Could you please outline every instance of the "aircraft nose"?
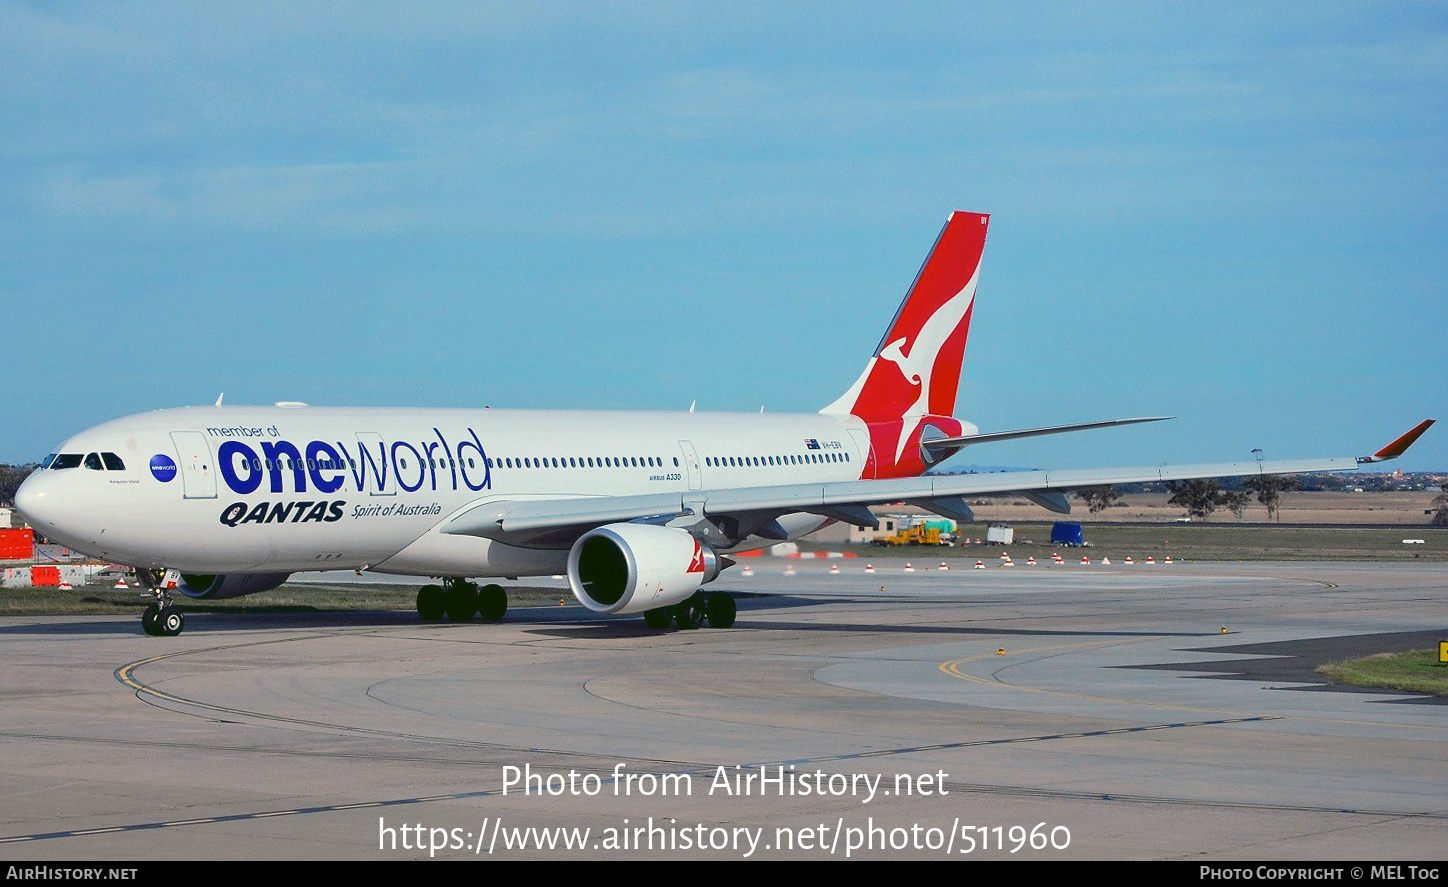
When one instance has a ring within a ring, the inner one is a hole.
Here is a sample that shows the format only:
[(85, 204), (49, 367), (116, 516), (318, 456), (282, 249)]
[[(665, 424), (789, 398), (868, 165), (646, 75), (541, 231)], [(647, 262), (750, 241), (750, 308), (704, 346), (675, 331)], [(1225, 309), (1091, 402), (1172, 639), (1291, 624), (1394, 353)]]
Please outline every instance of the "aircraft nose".
[(14, 506), (32, 527), (55, 527), (55, 495), (45, 469), (36, 469), (14, 493)]
[(44, 488), (43, 468), (32, 473), (21, 485), (16, 492), (14, 498), (15, 507), (30, 524), (35, 525), (43, 521), (47, 496), (47, 492)]
[(57, 471), (41, 469), (32, 473), (17, 490), (14, 499), (16, 508), (29, 524), (40, 534), (79, 550), (98, 539), (104, 529), (97, 519), (90, 489), (76, 490), (75, 482), (90, 479), (73, 471)]

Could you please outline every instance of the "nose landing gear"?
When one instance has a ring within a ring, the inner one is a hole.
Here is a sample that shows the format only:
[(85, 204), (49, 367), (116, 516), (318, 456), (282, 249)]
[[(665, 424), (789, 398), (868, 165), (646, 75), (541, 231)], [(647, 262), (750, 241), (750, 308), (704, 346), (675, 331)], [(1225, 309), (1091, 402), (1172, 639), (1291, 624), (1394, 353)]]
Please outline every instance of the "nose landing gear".
[(142, 617), (142, 629), (149, 636), (177, 636), (184, 630), (185, 624), (184, 614), (174, 605), (172, 596), (165, 587), (164, 580), (167, 570), (150, 570), (137, 568), (136, 573), (139, 582), (155, 599), (144, 611)]
[(153, 636), (177, 636), (184, 630), (185, 623), (184, 614), (168, 602), (163, 603), (157, 602), (148, 606), (142, 615), (142, 627), (146, 634)]

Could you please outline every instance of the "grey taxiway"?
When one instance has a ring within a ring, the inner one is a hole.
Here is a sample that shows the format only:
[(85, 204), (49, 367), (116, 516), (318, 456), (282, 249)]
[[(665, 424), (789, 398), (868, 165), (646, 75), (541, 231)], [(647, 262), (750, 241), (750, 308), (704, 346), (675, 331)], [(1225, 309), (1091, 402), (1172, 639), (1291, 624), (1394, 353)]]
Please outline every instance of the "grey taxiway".
[(974, 559), (904, 568), (896, 562), (756, 560), (715, 583), (741, 595), (734, 629), (652, 632), (638, 619), (596, 619), (574, 605), (512, 610), (503, 623), (421, 624), (412, 613), (192, 614), (181, 637), (147, 638), (134, 618), (81, 616), (0, 618), (0, 846), (10, 859), (807, 858), (875, 858), (1427, 859), (1448, 857), (1448, 705), (1403, 694), (1326, 688), (1312, 670), (1319, 661), (1378, 650), (1434, 646), (1448, 624), (1448, 565), (1281, 564), (972, 566)]

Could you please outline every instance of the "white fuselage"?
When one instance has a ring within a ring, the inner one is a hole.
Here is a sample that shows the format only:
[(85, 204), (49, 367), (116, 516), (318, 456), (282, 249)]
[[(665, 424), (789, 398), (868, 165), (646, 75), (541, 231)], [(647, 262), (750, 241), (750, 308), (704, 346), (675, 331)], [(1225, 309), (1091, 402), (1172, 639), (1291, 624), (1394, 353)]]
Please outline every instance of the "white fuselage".
[[(352, 568), (416, 575), (511, 576), (562, 573), (567, 548), (522, 548), (479, 537), (440, 533), (440, 527), (462, 511), (491, 502), (620, 496), (861, 479), (869, 444), (863, 423), (852, 416), (412, 409), (354, 409), (299, 407), (184, 408), (132, 416), (95, 427), (66, 441), (48, 467), (33, 473), (18, 497), (40, 532), (81, 552), (127, 565), (202, 573), (281, 572)], [(818, 515), (798, 514), (779, 521), (792, 537), (805, 534), (825, 523)]]

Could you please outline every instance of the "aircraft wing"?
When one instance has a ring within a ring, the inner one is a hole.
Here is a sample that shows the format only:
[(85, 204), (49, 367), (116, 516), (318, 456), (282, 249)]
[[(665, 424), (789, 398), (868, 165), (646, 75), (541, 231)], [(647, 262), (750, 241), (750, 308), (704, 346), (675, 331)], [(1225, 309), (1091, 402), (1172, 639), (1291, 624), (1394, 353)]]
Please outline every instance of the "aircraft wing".
[(460, 514), (441, 528), (445, 534), (478, 536), (527, 547), (565, 544), (594, 527), (623, 522), (668, 523), (690, 518), (730, 522), (736, 542), (751, 534), (771, 538), (773, 521), (790, 513), (812, 513), (864, 526), (874, 522), (865, 506), (904, 500), (955, 518), (971, 519), (965, 496), (1018, 492), (1056, 512), (1070, 511), (1063, 493), (1085, 487), (1127, 483), (1355, 470), (1359, 465), (1397, 457), (1431, 424), (1431, 419), (1370, 456), (1297, 460), (1047, 471), (1021, 471), (963, 475), (931, 475), (896, 479), (851, 481), (689, 491), (617, 497), (595, 497), (483, 503)]

